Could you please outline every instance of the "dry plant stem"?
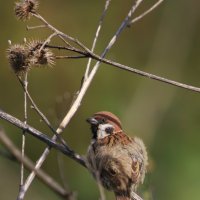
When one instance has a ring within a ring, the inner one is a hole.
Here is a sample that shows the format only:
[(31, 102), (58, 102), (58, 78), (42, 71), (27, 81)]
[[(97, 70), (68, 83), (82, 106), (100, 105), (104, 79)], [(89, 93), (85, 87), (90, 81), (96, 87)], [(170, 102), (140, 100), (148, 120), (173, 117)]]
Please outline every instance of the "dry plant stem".
[[(65, 141), (61, 138), (61, 136), (57, 134), (57, 133), (50, 123), (46, 117), (39, 109), (33, 100), (29, 93), (27, 89), (27, 87), (25, 87), (24, 83), (20, 78), (19, 76), (18, 79), (24, 90), (30, 101), (33, 106), (33, 107), (42, 119), (52, 131), (58, 138), (65, 147), (67, 149), (72, 152), (73, 152), (67, 145)], [(33, 177), (37, 174), (35, 174), (36, 170), (34, 169), (32, 173), (31, 172), (30, 177), (34, 178)], [(24, 191), (24, 188), (21, 188), (21, 191)], [(76, 157), (80, 157), (77, 153), (76, 156)], [(20, 196), (24, 195), (25, 194), (20, 194)], [(69, 191), (69, 195), (71, 194)], [(47, 148), (50, 149), (50, 147)], [(20, 199), (20, 198), (21, 197), (17, 198)], [(27, 180), (29, 180), (28, 178)]]
[[(200, 88), (190, 85), (179, 82), (169, 79), (162, 77), (146, 72), (139, 70), (134, 67), (127, 66), (116, 62), (108, 59), (102, 58), (102, 57), (91, 52), (86, 52), (76, 49), (70, 49), (72, 48), (58, 46), (57, 48), (59, 49), (63, 49), (79, 53), (83, 55), (86, 55), (92, 58), (101, 62), (115, 67), (126, 71), (152, 79), (165, 83), (172, 85), (189, 90), (200, 93)], [(47, 45), (47, 47), (52, 48), (56, 48), (56, 46)]]
[[(27, 95), (25, 91), (24, 94), (24, 122), (26, 125), (27, 121), (27, 117), (28, 119), (27, 112)], [(21, 166), (20, 179), (20, 189), (24, 183), (24, 166), (23, 162), (21, 162)], [(21, 150), (22, 158), (24, 158), (25, 152), (25, 133), (27, 132), (23, 131), (22, 138), (22, 145)], [(28, 85), (28, 72), (26, 72), (24, 76), (24, 86), (27, 91)]]
[(36, 14), (33, 13), (33, 17), (34, 16), (41, 21), (51, 30), (66, 43), (70, 46), (71, 46), (64, 38), (68, 39), (69, 41), (73, 42), (80, 47), (86, 51), (89, 51), (89, 49), (84, 46), (81, 42), (74, 38), (66, 34), (65, 34), (58, 30), (50, 24), (40, 15), (38, 13)]
[(47, 28), (47, 26), (45, 25), (39, 25), (37, 26), (26, 26), (26, 27), (27, 30), (31, 30), (41, 28)]
[[(58, 49), (65, 49), (73, 51), (79, 53), (83, 55), (88, 55), (92, 57), (92, 58), (113, 66), (117, 67), (123, 70), (137, 74), (148, 78), (152, 79), (169, 84), (182, 88), (200, 93), (200, 88), (198, 87), (196, 87), (186, 84), (175, 81), (165, 78), (149, 73), (133, 68), (116, 62), (105, 59), (97, 55), (96, 55), (89, 50), (85, 46), (79, 42), (79, 45), (80, 43), (82, 48), (83, 47), (85, 51), (82, 51), (75, 48), (62, 47), (58, 47)], [(148, 14), (159, 5), (164, 1), (162, 0), (159, 1), (151, 7), (151, 8), (141, 15), (137, 17), (132, 20), (132, 23), (134, 23), (142, 18), (146, 15)], [(68, 38), (72, 38), (62, 33), (58, 31), (62, 36)], [(50, 25), (49, 24), (49, 28), (53, 30), (53, 31), (58, 30), (56, 29)], [(42, 17), (39, 17), (43, 22), (48, 24), (49, 23), (45, 21), (44, 22)], [(77, 41), (77, 40), (73, 38), (73, 41)], [(129, 24), (128, 22), (127, 27)], [(139, 3), (141, 3), (140, 1)]]
[(190, 85), (175, 81), (162, 77), (149, 73), (139, 70), (135, 68), (130, 67), (116, 62), (108, 60), (109, 59), (103, 59), (99, 57), (100, 58), (95, 58), (101, 60), (103, 62), (113, 66), (120, 69), (130, 72), (152, 79), (165, 83), (172, 85), (189, 90), (200, 93), (200, 88)]
[(41, 118), (46, 124), (49, 128), (57, 137), (61, 143), (65, 146), (67, 147), (65, 148), (69, 148), (66, 143), (60, 135), (58, 135), (56, 131), (51, 124), (47, 118), (40, 110), (32, 98), (27, 88), (28, 87), (25, 87), (24, 83), (19, 76), (18, 79), (20, 83), (21, 84), (23, 89), (32, 105), (34, 109)]
[[(107, 12), (108, 8), (110, 4), (111, 0), (106, 0), (106, 1), (105, 5), (104, 10), (99, 21), (99, 24), (96, 31), (94, 40), (92, 45), (91, 52), (93, 52), (95, 48), (99, 35), (103, 22)], [(100, 198), (101, 200), (105, 200), (106, 199), (105, 196), (104, 190), (101, 184), (100, 179), (99, 173), (100, 172), (96, 171), (97, 183), (99, 190), (100, 194)], [(88, 78), (89, 73), (91, 64), (92, 58), (90, 57), (87, 64), (83, 82), (85, 82)]]
[[(105, 7), (101, 17), (99, 23), (95, 36), (92, 46), (91, 51), (92, 52), (94, 51), (98, 37), (101, 29), (104, 18), (106, 14), (106, 12), (109, 6), (111, 0), (106, 0)], [(97, 182), (100, 194), (101, 200), (105, 200), (106, 199), (105, 196), (104, 191), (101, 184), (100, 183), (99, 175), (95, 176), (97, 177)], [(87, 80), (90, 69), (91, 62), (92, 58), (89, 58), (86, 69), (84, 77), (84, 80), (82, 81), (86, 81)], [(77, 57), (75, 58), (79, 58), (81, 57)], [(70, 56), (66, 57), (69, 58), (69, 57)]]
[[(59, 135), (67, 125), (76, 112), (79, 107), (82, 100), (91, 82), (99, 67), (101, 62), (97, 62), (93, 69), (88, 77), (88, 79), (84, 82), (80, 92), (77, 97), (69, 111), (61, 123), (56, 131)], [(107, 47), (102, 54), (102, 59), (110, 49), (117, 39), (122, 31), (127, 25), (132, 15), (136, 9), (142, 2), (142, 0), (137, 0), (134, 4), (128, 14), (125, 20), (124, 20), (114, 36), (111, 40)], [(52, 30), (58, 34), (58, 35), (63, 37), (72, 41), (81, 47), (86, 51), (89, 52), (89, 50), (77, 40), (59, 31), (52, 26), (38, 14), (33, 14), (34, 16), (42, 21)], [(19, 198), (19, 200), (23, 199), (26, 192), (29, 187), (35, 176), (35, 172), (33, 171), (29, 176), (26, 181), (23, 188), (23, 192)], [(35, 168), (35, 170), (39, 169), (48, 155), (50, 151), (49, 147), (45, 149), (45, 150), (37, 162)], [(52, 139), (54, 142), (56, 139), (56, 135), (54, 135)]]
[(90, 57), (88, 56), (93, 57), (90, 55), (93, 55), (92, 51), (91, 53), (90, 53), (76, 48), (71, 46), (71, 47), (60, 46), (50, 45), (45, 45), (45, 47), (50, 48), (61, 50), (65, 50), (73, 52), (78, 53), (87, 57)]
[[(67, 114), (61, 123), (58, 129), (57, 133), (61, 133), (62, 131), (68, 124), (71, 119), (76, 112), (79, 107), (84, 96), (99, 67), (101, 62), (99, 61), (98, 61), (93, 68), (88, 77), (83, 84), (82, 88), (81, 88), (80, 92), (77, 97)], [(123, 31), (129, 21), (130, 18), (136, 9), (142, 2), (142, 0), (137, 0), (139, 1), (136, 1), (129, 12), (125, 20), (124, 20), (119, 28), (113, 37), (110, 41), (108, 45), (104, 51), (101, 56), (101, 58), (104, 58), (107, 53), (114, 44), (122, 31)]]
[(49, 36), (43, 43), (39, 50), (39, 52), (43, 49), (46, 44), (50, 43), (51, 39), (57, 35), (57, 33), (55, 32)]
[[(19, 162), (24, 164), (25, 168), (31, 171), (34, 170), (34, 164), (25, 154), (23, 158), (20, 151), (17, 147), (16, 147), (10, 139), (5, 133), (4, 131), (0, 129), (0, 140), (3, 144), (10, 152)], [(67, 191), (58, 183), (42, 170), (41, 169), (36, 172), (37, 173), (37, 177), (43, 182), (51, 189), (61, 196), (64, 197), (68, 195)]]
[(33, 136), (46, 144), (50, 147), (52, 147), (63, 153), (65, 155), (72, 159), (83, 166), (87, 168), (86, 165), (85, 160), (79, 155), (72, 150), (65, 147), (64, 145), (60, 144), (59, 144), (55, 141), (51, 139), (45, 134), (39, 131), (31, 126), (27, 124), (26, 124), (20, 120), (5, 112), (0, 109), (0, 118), (3, 119), (8, 122), (25, 131), (29, 134)]
[[(89, 54), (90, 54), (91, 57), (100, 61), (108, 64), (119, 68), (123, 70), (138, 74), (139, 75), (146, 77), (169, 84), (182, 88), (200, 93), (200, 88), (189, 85), (175, 81), (165, 78), (149, 73), (133, 68), (129, 67), (125, 65), (119, 64), (119, 63), (108, 60), (94, 54), (87, 48), (81, 43), (77, 40), (73, 38), (68, 36), (61, 32), (56, 29), (45, 20), (39, 15), (34, 14), (34, 16), (35, 16), (45, 23), (45, 25), (49, 27), (52, 30), (56, 32), (62, 36), (67, 38), (68, 39), (73, 41), (76, 42), (78, 41), (78, 44), (82, 44), (79, 46), (83, 47), (83, 49), (87, 52), (80, 51), (78, 52), (84, 55)], [(133, 19), (133, 23), (137, 21), (142, 18), (144, 14), (146, 14), (145, 15), (149, 13), (159, 5), (164, 0), (160, 0), (155, 4), (151, 8), (141, 15)], [(139, 0), (139, 4), (141, 3)], [(137, 0), (137, 2), (136, 5), (138, 2)], [(128, 23), (127, 26), (129, 25)], [(74, 52), (74, 49), (73, 50)]]
[[(97, 42), (97, 38), (98, 40), (99, 35), (102, 25), (104, 19), (106, 14), (111, 1), (112, 0), (106, 0), (106, 1), (105, 5), (104, 10), (99, 21), (99, 23), (98, 27), (96, 31), (95, 37), (92, 45), (91, 52), (93, 52), (95, 48)], [(90, 72), (90, 67), (92, 59), (93, 58), (89, 58), (86, 69), (84, 77), (84, 81), (88, 78), (89, 70)]]
[(140, 20), (148, 14), (150, 13), (161, 4), (164, 0), (160, 0), (158, 1), (151, 7), (146, 11), (140, 15), (131, 20), (131, 22), (127, 25), (130, 26), (134, 23)]
[(59, 59), (76, 59), (87, 58), (89, 57), (85, 55), (82, 55), (78, 56), (57, 56), (54, 58)]
[[(74, 157), (75, 160), (79, 160), (78, 162), (82, 163), (83, 166), (84, 164), (84, 162), (80, 155), (79, 155), (71, 150), (61, 138), (57, 133), (53, 128), (48, 120), (38, 108), (32, 99), (28, 91), (26, 90), (25, 89), (25, 87), (23, 87), (27, 95), (32, 104), (37, 112), (42, 118), (46, 123), (51, 130), (55, 133), (56, 133), (53, 137), (52, 140), (55, 142), (58, 136), (64, 145), (65, 149), (69, 152), (69, 157)], [(41, 166), (45, 159), (49, 153), (52, 145), (51, 145), (47, 147), (40, 158), (37, 162), (35, 167), (31, 174), (30, 174), (26, 180), (26, 181), (23, 187), (21, 187), (21, 190), (20, 195), (18, 198), (18, 200), (20, 200), (24, 198), (25, 193), (29, 187), (34, 178), (36, 174), (36, 172)], [(23, 85), (23, 83), (19, 78), (20, 83)]]

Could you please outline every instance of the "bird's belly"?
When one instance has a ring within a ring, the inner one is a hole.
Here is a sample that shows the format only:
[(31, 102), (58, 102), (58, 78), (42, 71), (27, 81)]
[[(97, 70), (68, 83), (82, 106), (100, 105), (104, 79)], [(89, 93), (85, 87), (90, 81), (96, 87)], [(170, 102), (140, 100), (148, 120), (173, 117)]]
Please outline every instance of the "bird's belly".
[(106, 148), (100, 147), (95, 155), (95, 160), (92, 161), (92, 165), (95, 172), (97, 170), (98, 174), (96, 172), (95, 176), (97, 175), (97, 177), (105, 188), (109, 190), (122, 191), (122, 192), (127, 191), (127, 188), (131, 186), (131, 161), (130, 157), (127, 152), (122, 149), (123, 148), (118, 149), (117, 147), (113, 148)]

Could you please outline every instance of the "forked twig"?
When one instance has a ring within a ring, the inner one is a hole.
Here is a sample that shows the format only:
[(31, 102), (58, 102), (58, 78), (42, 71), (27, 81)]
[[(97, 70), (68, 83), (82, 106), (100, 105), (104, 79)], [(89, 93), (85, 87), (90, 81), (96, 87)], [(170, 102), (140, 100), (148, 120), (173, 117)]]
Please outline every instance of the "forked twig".
[(52, 132), (56, 135), (58, 139), (62, 144), (68, 148), (67, 144), (66, 143), (60, 135), (58, 135), (56, 131), (51, 124), (47, 118), (38, 107), (32, 98), (27, 88), (28, 87), (25, 87), (24, 83), (18, 75), (17, 77), (23, 89), (32, 105), (32, 107), (46, 124)]
[[(104, 10), (100, 18), (98, 27), (97, 28), (94, 40), (92, 45), (91, 52), (93, 52), (95, 48), (100, 32), (102, 25), (104, 19), (106, 14), (111, 1), (112, 0), (106, 0), (106, 1), (105, 5)], [(88, 77), (89, 72), (92, 59), (90, 58), (89, 58), (86, 69), (84, 77), (84, 82)]]
[[(153, 74), (139, 70), (137, 68), (121, 64), (117, 62), (104, 58), (103, 58), (96, 54), (92, 52), (86, 53), (88, 52), (81, 51), (77, 49), (70, 49), (72, 48), (58, 46), (57, 49), (62, 49), (71, 51), (76, 52), (83, 55), (90, 57), (101, 62), (112, 66), (120, 69), (126, 71), (142, 76), (155, 80), (165, 83), (182, 88), (196, 92), (200, 93), (200, 88), (194, 86), (179, 82), (166, 78)], [(47, 46), (47, 47), (52, 48), (56, 48), (56, 46), (48, 45)]]
[(143, 13), (140, 15), (131, 20), (128, 24), (128, 26), (130, 26), (134, 23), (140, 20), (148, 14), (150, 13), (161, 4), (164, 0), (160, 0), (158, 1), (151, 7)]
[[(63, 129), (67, 126), (69, 122), (76, 112), (79, 107), (84, 96), (95, 75), (101, 63), (102, 62), (98, 61), (93, 68), (88, 77), (83, 84), (81, 89), (77, 97), (67, 114), (64, 118), (59, 126), (57, 133), (61, 133)], [(136, 9), (140, 4), (143, 1), (141, 0), (137, 0), (132, 7), (127, 16), (118, 29), (115, 34), (112, 38), (107, 46), (101, 56), (101, 58), (104, 58), (107, 53), (114, 44), (122, 31), (124, 30), (127, 25), (130, 18)]]
[[(93, 68), (88, 77), (84, 82), (81, 89), (79, 94), (65, 117), (62, 121), (57, 130), (55, 131), (59, 134), (62, 133), (62, 132), (76, 112), (79, 107), (82, 100), (98, 69), (101, 63), (99, 60)], [(113, 37), (104, 51), (101, 56), (103, 59), (107, 53), (113, 45), (120, 34), (126, 27), (132, 15), (135, 11), (138, 6), (142, 3), (142, 0), (137, 0), (133, 5), (127, 16)], [(34, 16), (42, 21), (52, 30), (60, 36), (70, 40), (81, 47), (86, 51), (89, 52), (88, 48), (87, 48), (81, 43), (78, 40), (71, 37), (59, 31), (47, 22), (43, 17), (38, 14), (34, 14)], [(23, 199), (26, 192), (35, 176), (35, 172), (33, 171), (28, 177), (24, 185), (23, 190), (24, 191), (19, 198), (19, 200)], [(44, 161), (48, 155), (50, 151), (49, 147), (45, 149), (45, 150), (37, 162), (35, 168), (35, 170), (39, 169)], [(52, 139), (54, 141), (56, 140), (56, 136), (54, 135)]]
[[(76, 153), (72, 150), (61, 144), (59, 144), (53, 140), (51, 139), (45, 134), (41, 132), (29, 125), (25, 123), (13, 116), (5, 112), (0, 109), (0, 118), (21, 129), (26, 131), (29, 135), (30, 134), (41, 141), (45, 143), (49, 146), (49, 148), (53, 147), (61, 152), (65, 155), (72, 159), (83, 166), (86, 167), (86, 165), (85, 161), (80, 155)], [(34, 170), (36, 173), (37, 169), (36, 171), (34, 167)]]
[[(9, 151), (19, 162), (24, 164), (25, 168), (26, 168), (31, 171), (34, 170), (34, 163), (25, 155), (22, 157), (20, 150), (14, 145), (10, 139), (3, 130), (0, 129), (0, 140), (3, 144)], [(68, 196), (68, 192), (58, 183), (51, 177), (42, 170), (41, 169), (36, 172), (38, 178), (43, 182), (50, 188), (58, 194), (63, 197), (64, 197)]]

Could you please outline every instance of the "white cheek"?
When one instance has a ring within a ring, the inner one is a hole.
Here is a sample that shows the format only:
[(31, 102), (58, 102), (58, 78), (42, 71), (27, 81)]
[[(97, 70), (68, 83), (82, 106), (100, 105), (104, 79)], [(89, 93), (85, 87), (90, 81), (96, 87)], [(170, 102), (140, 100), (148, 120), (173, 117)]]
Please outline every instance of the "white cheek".
[(106, 130), (105, 132), (106, 128), (110, 127), (114, 127), (112, 125), (108, 124), (100, 124), (98, 128), (97, 134), (97, 138), (100, 139), (102, 139), (108, 136), (109, 135), (111, 135), (106, 132)]
[(106, 130), (100, 130), (100, 128), (97, 132), (97, 138), (100, 139), (104, 138), (105, 137), (109, 135), (104, 131)]

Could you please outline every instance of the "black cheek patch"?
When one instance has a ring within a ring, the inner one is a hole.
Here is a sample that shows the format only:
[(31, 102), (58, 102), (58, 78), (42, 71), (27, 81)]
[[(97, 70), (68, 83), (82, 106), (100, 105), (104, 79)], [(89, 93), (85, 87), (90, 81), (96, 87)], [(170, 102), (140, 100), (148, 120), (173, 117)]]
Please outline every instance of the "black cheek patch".
[(114, 128), (113, 127), (109, 127), (105, 129), (106, 133), (112, 134), (111, 133), (113, 132)]

